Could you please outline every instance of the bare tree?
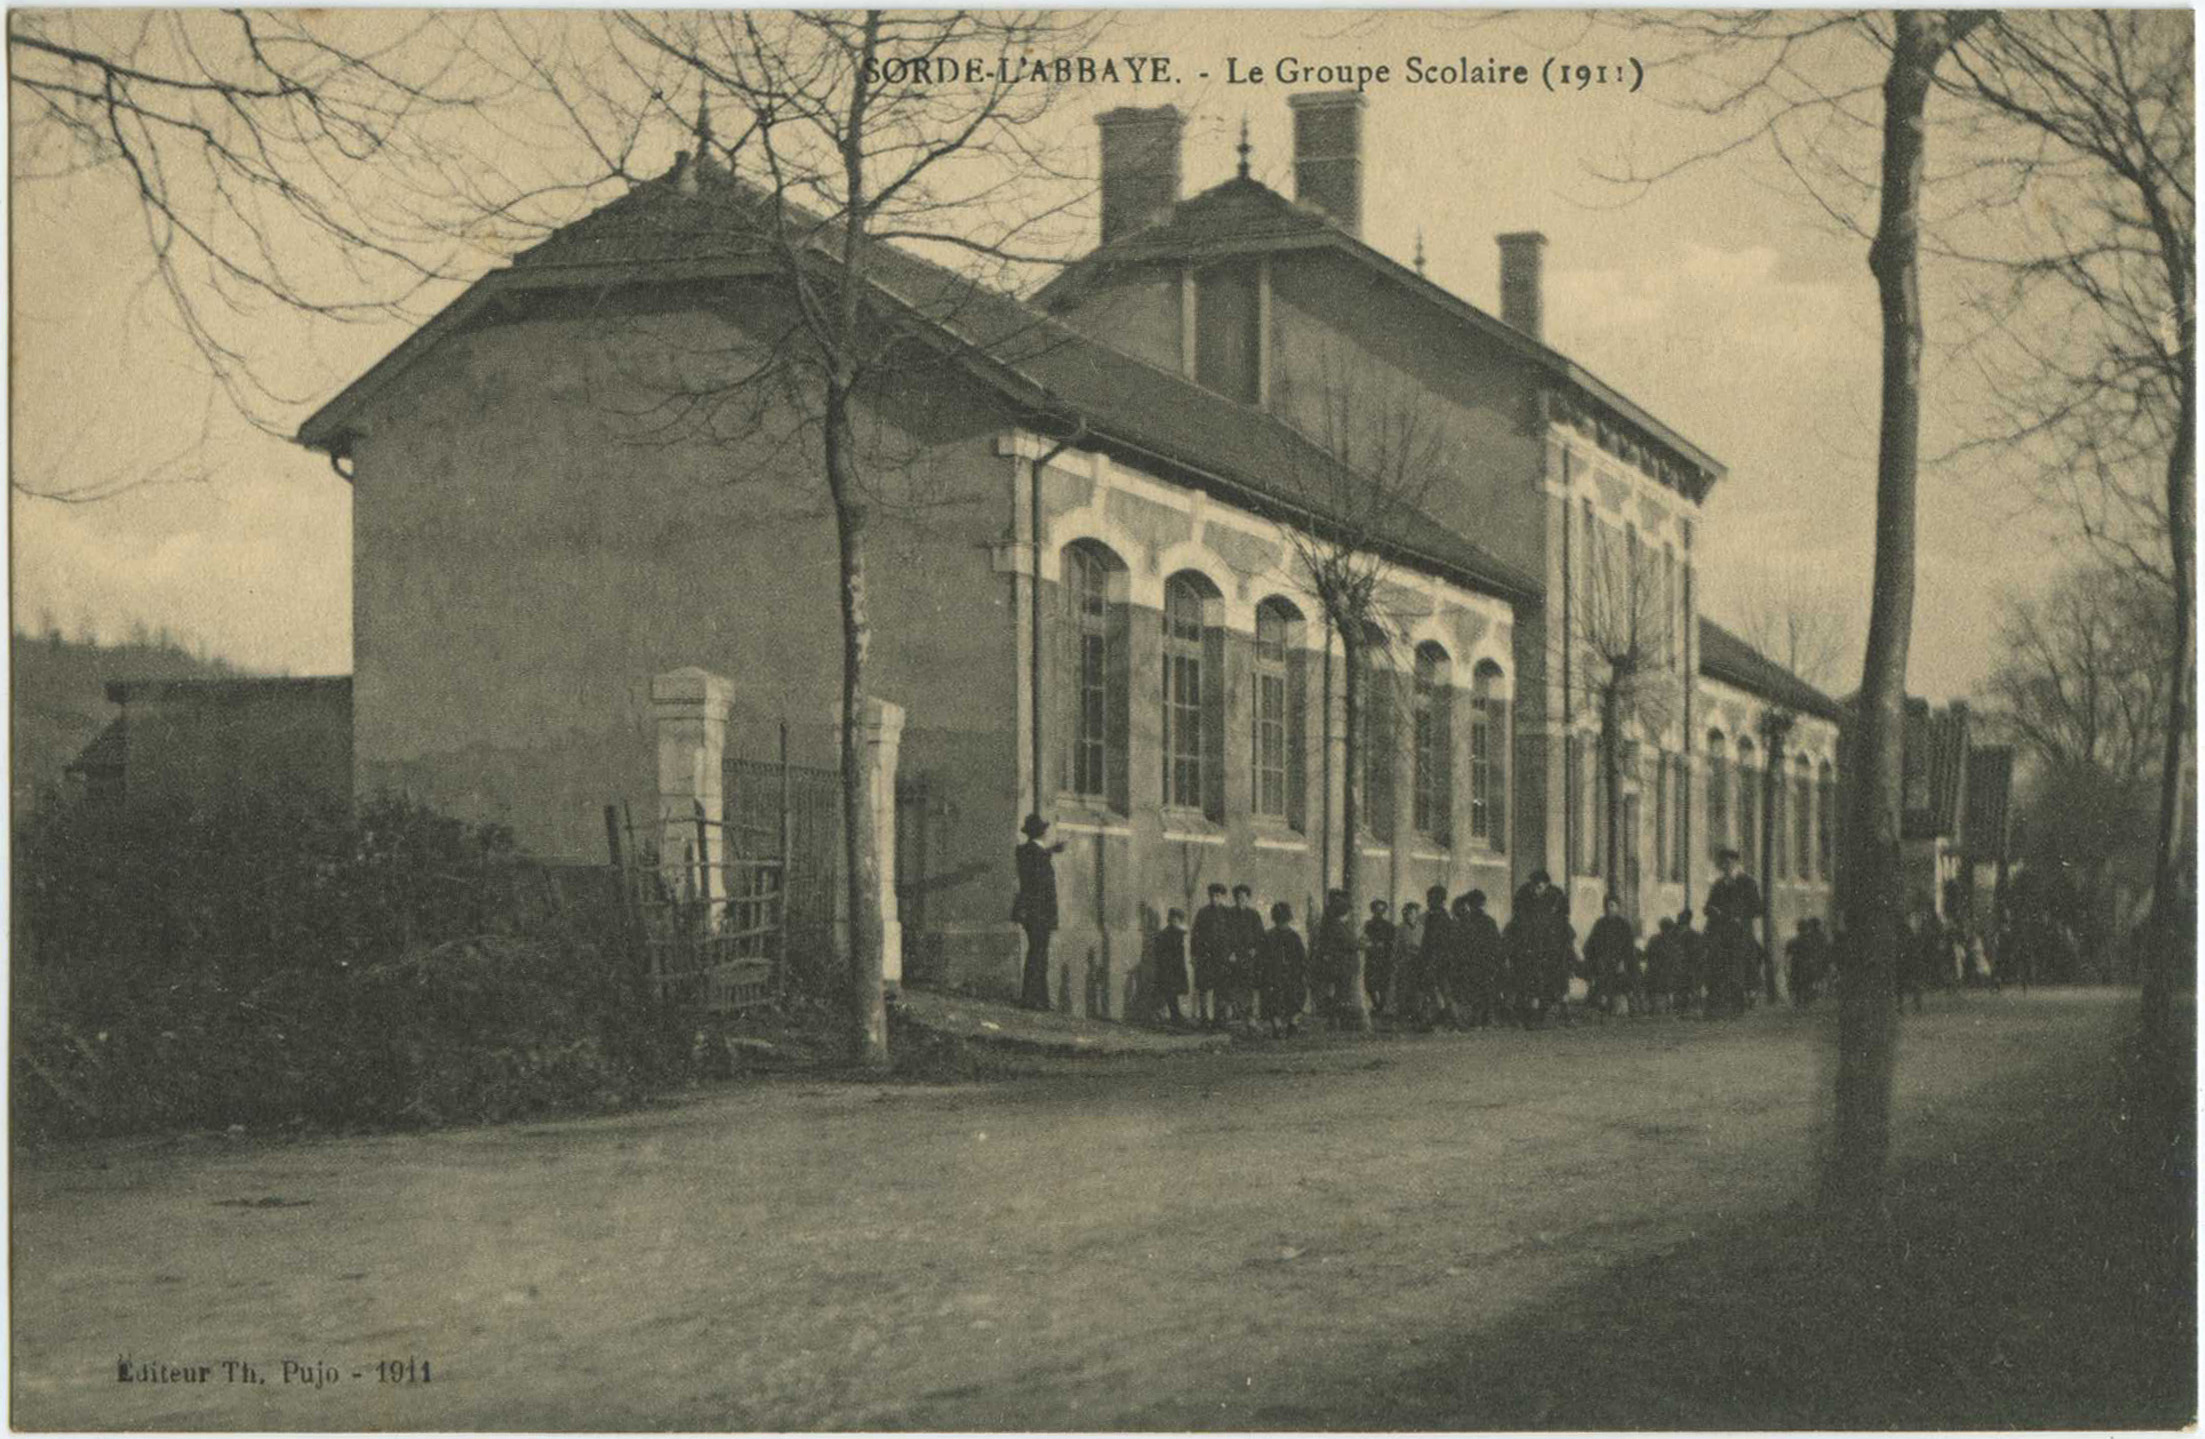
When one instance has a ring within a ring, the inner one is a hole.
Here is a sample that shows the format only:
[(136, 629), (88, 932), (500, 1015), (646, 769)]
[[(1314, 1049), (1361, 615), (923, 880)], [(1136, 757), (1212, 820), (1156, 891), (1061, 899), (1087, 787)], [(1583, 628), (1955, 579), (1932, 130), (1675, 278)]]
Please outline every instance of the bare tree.
[(1576, 586), (1564, 605), (1565, 622), (1556, 629), (1569, 651), (1562, 670), (1571, 676), (1571, 687), (1598, 712), (1599, 794), (1602, 860), (1608, 889), (1622, 896), (1635, 918), (1636, 886), (1625, 872), (1624, 786), (1634, 734), (1657, 734), (1682, 704), (1684, 682), (1675, 567), (1639, 539), (1634, 528), (1618, 533), (1588, 514), (1581, 529), (1575, 565)]
[(2161, 1023), (2171, 968), (2186, 951), (2183, 846), (2188, 741), (2194, 708), (2196, 321), (2194, 16), (2169, 11), (1998, 11), (1961, 40), (1939, 84), (1995, 122), (2036, 142), (2010, 162), (2029, 246), (2019, 255), (1968, 256), (2000, 277), (1985, 297), (2007, 347), (1985, 360), (2000, 444), (2020, 449), (2036, 463), (2045, 489), (2066, 505), (2094, 546), (2168, 593), (2172, 640), (2166, 655), (2152, 918), (2157, 940), (2147, 1011)]
[[(476, 121), (502, 83), (470, 46), (471, 16), (452, 13), (19, 9), (7, 16), (14, 181), (26, 187), (111, 182), (128, 192), (142, 221), (142, 249), (152, 285), (220, 388), (243, 417), (271, 433), (286, 434), (285, 411), (311, 397), (286, 392), (267, 335), (277, 317), (349, 324), (415, 317), (415, 301), (455, 274), (454, 201), (470, 188), (453, 126)], [(141, 473), (88, 480), (21, 480), (16, 488), (53, 499), (96, 500), (145, 482)]]
[[(1679, 62), (1714, 71), (1713, 83), (1688, 102), (1716, 127), (1721, 137), (1660, 170), (1620, 177), (1641, 186), (1750, 147), (1765, 145), (1833, 224), (1867, 236), (1866, 212), (1872, 199), (1876, 217), (1867, 253), (1877, 283), (1883, 343), (1872, 604), (1855, 725), (1849, 739), (1844, 908), (1852, 953), (1841, 1003), (1833, 1140), (1824, 1177), (1824, 1195), (1843, 1212), (1875, 1211), (1881, 1204), (1888, 1151), (1896, 1024), (1892, 981), (1903, 900), (1900, 865), (1901, 742), (1915, 584), (1916, 500), (1922, 405), (1921, 366), (1925, 337), (1920, 278), (1929, 133), (1928, 101), (1949, 54), (1983, 24), (1988, 12), (1902, 10), (1875, 14), (1784, 12), (1681, 14), (1633, 18), (1676, 44)], [(1863, 163), (1871, 139), (1877, 159)]]
[(2169, 676), (2166, 652), (2172, 631), (2166, 593), (2118, 563), (2098, 560), (2072, 568), (2040, 596), (2008, 596), (1998, 631), (2003, 655), (1986, 683), (1986, 720), (2049, 770), (2099, 769), (2124, 786), (2134, 786), (2151, 776), (2161, 758)]
[[(1329, 636), (1340, 644), (1343, 741), (1340, 887), (1348, 893), (1350, 916), (1363, 912), (1359, 832), (1369, 819), (1371, 767), (1392, 762), (1390, 734), (1386, 752), (1370, 751), (1368, 686), (1389, 682), (1374, 662), (1399, 645), (1407, 617), (1389, 601), (1390, 581), (1405, 546), (1430, 525), (1423, 502), (1456, 468), (1454, 443), (1429, 397), (1408, 384), (1386, 384), (1340, 353), (1320, 354), (1306, 386), (1282, 382), (1274, 406), (1309, 442), (1284, 477), (1302, 513), (1284, 526), (1295, 577), (1317, 601)], [(1355, 946), (1348, 989), (1352, 1023), (1362, 1033), (1373, 1029), (1364, 993), (1364, 955)], [(1392, 714), (1404, 710), (1397, 694), (1389, 696)]]
[[(860, 1063), (881, 1067), (888, 1059), (878, 861), (862, 729), (872, 629), (868, 544), (879, 515), (915, 494), (928, 446), (886, 417), (896, 391), (956, 355), (978, 351), (997, 361), (1030, 357), (1055, 340), (1048, 324), (1010, 299), (1005, 288), (1047, 248), (1025, 242), (1074, 204), (1034, 125), (1061, 91), (1018, 82), (1022, 56), (1077, 53), (1095, 29), (1088, 19), (991, 11), (974, 13), (868, 12), (623, 13), (605, 18), (605, 48), (586, 68), (538, 55), (531, 67), (607, 173), (624, 168), (639, 132), (678, 123), (696, 142), (657, 194), (692, 221), (703, 216), (718, 251), (738, 256), (751, 281), (702, 300), (740, 340), (657, 329), (650, 394), (627, 415), (653, 443), (705, 443), (723, 459), (730, 484), (782, 479), (797, 465), (816, 475), (837, 540), (841, 659), (839, 742), (849, 941), (849, 1038)], [(911, 83), (902, 69), (913, 62), (950, 63), (982, 78), (952, 86)]]
[(1844, 891), (1852, 949), (1841, 1003), (1834, 1142), (1825, 1187), (1829, 1197), (1850, 1209), (1873, 1209), (1882, 1205), (1895, 1063), (1895, 998), (1892, 979), (1902, 933), (1901, 817), (1905, 684), (1915, 585), (1915, 522), (1924, 332), (1920, 291), (1920, 233), (1927, 144), (1927, 103), (1940, 64), (1954, 45), (1982, 22), (1982, 12), (1899, 11), (1892, 14), (1893, 40), (1884, 81), (1880, 219), (1868, 260), (1878, 288), (1883, 336), (1883, 380), (1878, 457), (1873, 600), (1851, 751), (1847, 864), (1856, 881)]
[(1737, 634), (1759, 653), (1820, 690), (1829, 691), (1839, 683), (1851, 645), (1842, 600), (1831, 585), (1818, 583), (1794, 571), (1746, 584), (1736, 591), (1731, 615)]
[(2028, 828), (2033, 856), (2078, 877), (2095, 940), (2103, 938), (2108, 868), (2131, 869), (2152, 844), (2152, 776), (2161, 755), (2170, 634), (2167, 591), (2115, 560), (2100, 557), (2069, 570), (2041, 597), (2009, 597), (1999, 629), (2003, 655), (1986, 686), (1986, 724), (2022, 748), (2036, 774)]

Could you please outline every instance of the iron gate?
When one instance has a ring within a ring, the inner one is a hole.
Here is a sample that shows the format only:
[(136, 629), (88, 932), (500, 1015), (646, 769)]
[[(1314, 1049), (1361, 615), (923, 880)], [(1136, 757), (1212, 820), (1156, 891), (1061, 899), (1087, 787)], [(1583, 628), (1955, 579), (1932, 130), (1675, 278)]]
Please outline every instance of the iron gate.
[(726, 831), (725, 822), (708, 817), (699, 805), (690, 821), (661, 822), (659, 835), (640, 834), (625, 807), (607, 806), (605, 816), (613, 864), (620, 877), (631, 948), (647, 991), (661, 1001), (707, 1012), (733, 1012), (770, 998), (782, 984), (784, 927), (784, 869), (779, 859), (744, 859), (731, 854), (725, 838), (714, 844), (714, 831)]
[(625, 806), (606, 806), (605, 817), (612, 864), (621, 879), (625, 923), (643, 982), (660, 1000), (710, 1012), (737, 1011), (790, 990), (818, 994), (834, 975), (841, 865), (840, 781), (836, 770), (789, 764), (785, 724), (777, 760), (723, 759), (723, 813), (709, 816), (699, 804), (690, 819), (661, 819), (655, 830), (640, 830)]
[(730, 859), (745, 863), (773, 862), (785, 880), (780, 939), (781, 985), (817, 994), (837, 971), (834, 959), (841, 906), (842, 839), (840, 775), (836, 769), (790, 764), (786, 724), (781, 729), (779, 756), (772, 761), (730, 755), (723, 761), (723, 792)]

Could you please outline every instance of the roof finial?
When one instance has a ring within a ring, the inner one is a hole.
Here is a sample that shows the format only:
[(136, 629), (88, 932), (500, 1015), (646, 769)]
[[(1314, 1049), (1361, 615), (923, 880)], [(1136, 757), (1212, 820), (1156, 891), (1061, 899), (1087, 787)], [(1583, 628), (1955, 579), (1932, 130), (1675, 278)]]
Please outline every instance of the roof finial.
[(699, 100), (695, 129), (699, 144), (699, 153), (700, 157), (708, 153), (713, 140), (711, 120), (708, 105), (708, 90), (700, 84)]
[(1425, 276), (1426, 266), (1426, 259), (1423, 233), (1420, 226), (1416, 233), (1415, 251), (1413, 264), (1417, 274), (1421, 277)]
[(1249, 178), (1251, 168), (1250, 159), (1252, 152), (1248, 118), (1245, 110), (1240, 125), (1239, 140), (1236, 148), (1239, 157), (1238, 164), (1238, 174), (1240, 178)]

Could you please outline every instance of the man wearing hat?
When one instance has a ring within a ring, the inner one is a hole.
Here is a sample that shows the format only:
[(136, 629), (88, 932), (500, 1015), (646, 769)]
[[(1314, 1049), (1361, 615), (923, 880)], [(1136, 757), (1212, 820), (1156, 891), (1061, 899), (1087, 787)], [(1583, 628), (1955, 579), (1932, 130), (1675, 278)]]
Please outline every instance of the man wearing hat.
[(1049, 939), (1059, 920), (1053, 856), (1066, 848), (1062, 841), (1044, 847), (1040, 840), (1050, 826), (1037, 812), (1028, 814), (1021, 827), (1026, 839), (1016, 850), (1018, 890), (1010, 916), (1025, 932), (1026, 950), (1020, 1001), (1023, 1008), (1049, 1010)]
[(1238, 922), (1224, 903), (1228, 888), (1221, 882), (1211, 882), (1207, 888), (1207, 902), (1194, 918), (1190, 939), (1197, 1022), (1215, 1029), (1223, 1018), (1223, 1005), (1229, 997), (1230, 968)]
[(1745, 1012), (1745, 984), (1753, 948), (1752, 925), (1763, 907), (1756, 883), (1740, 869), (1740, 855), (1736, 849), (1724, 849), (1718, 856), (1723, 875), (1710, 889), (1705, 904), (1709, 974), (1709, 1013), (1717, 1011), (1716, 996), (1720, 985), (1721, 1011), (1734, 1016)]

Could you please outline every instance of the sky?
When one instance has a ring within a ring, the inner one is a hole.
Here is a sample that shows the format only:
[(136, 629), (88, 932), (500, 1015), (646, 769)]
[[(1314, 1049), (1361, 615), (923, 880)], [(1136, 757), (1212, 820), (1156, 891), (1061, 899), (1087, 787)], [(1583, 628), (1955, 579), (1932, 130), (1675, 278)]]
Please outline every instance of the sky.
[[(1537, 79), (1547, 59), (1624, 64), (1659, 47), (1563, 14), (1484, 22), (1438, 13), (1359, 17), (1313, 11), (1266, 14), (1148, 11), (1122, 14), (1102, 51), (1170, 56), (1173, 84), (1066, 87), (1047, 124), (1092, 162), (1093, 115), (1118, 105), (1173, 103), (1190, 114), (1183, 174), (1188, 195), (1231, 176), (1238, 125), (1247, 120), (1256, 177), (1292, 193), (1287, 93), (1323, 85), (1226, 84), (1227, 65), (1390, 63), (1395, 78), (1367, 90), (1364, 239), (1405, 262), (1421, 240), (1429, 276), (1485, 310), (1497, 311), (1497, 233), (1536, 228), (1547, 235), (1547, 340), (1729, 466), (1702, 516), (1702, 613), (1740, 623), (1770, 594), (1789, 592), (1838, 612), (1851, 641), (1830, 689), (1854, 687), (1869, 593), (1879, 351), (1875, 294), (1861, 238), (1838, 231), (1761, 150), (1690, 169), (1639, 193), (1601, 177), (1709, 147), (1719, 131), (1680, 106), (1694, 94), (1691, 76), (1656, 65), (1636, 93), (1614, 85), (1550, 94)], [(247, 666), (295, 674), (350, 670), (349, 488), (321, 457), (246, 424), (219, 394), (148, 277), (144, 232), (131, 197), (112, 168), (13, 187), (11, 465), (19, 482), (45, 486), (151, 473), (164, 480), (91, 505), (12, 496), (11, 593), (17, 624), (119, 636), (134, 622), (161, 625)], [(1999, 596), (2041, 583), (2063, 558), (2053, 519), (2021, 502), (2025, 486), (1993, 465), (1923, 474), (1911, 689), (1938, 699), (1968, 695), (1988, 673)], [(270, 315), (262, 364), (298, 397), (292, 424), (405, 337), (406, 323), (309, 326)], [(1412, 86), (1400, 80), (1409, 56), (1528, 65), (1529, 86)], [(1925, 450), (1942, 447), (1934, 351)], [(461, 266), (479, 273), (499, 258), (485, 249)], [(422, 295), (425, 314), (453, 291)], [(1926, 276), (1934, 314), (1941, 278)]]

